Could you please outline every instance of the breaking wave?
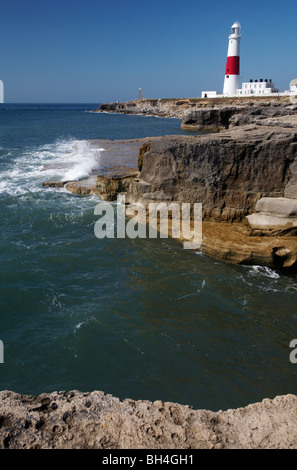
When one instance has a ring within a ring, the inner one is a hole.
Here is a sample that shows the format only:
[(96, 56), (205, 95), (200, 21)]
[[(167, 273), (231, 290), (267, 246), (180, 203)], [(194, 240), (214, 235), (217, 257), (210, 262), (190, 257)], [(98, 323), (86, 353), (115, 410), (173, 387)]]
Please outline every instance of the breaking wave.
[(30, 192), (35, 192), (39, 191), (43, 182), (51, 179), (61, 181), (76, 181), (90, 176), (94, 170), (100, 169), (101, 154), (104, 149), (94, 146), (87, 140), (70, 139), (59, 139), (53, 143), (41, 146), (35, 148), (29, 147), (24, 148), (20, 154), (17, 148), (13, 150), (9, 160), (4, 166), (0, 176), (0, 194), (6, 193), (10, 195), (20, 195)]

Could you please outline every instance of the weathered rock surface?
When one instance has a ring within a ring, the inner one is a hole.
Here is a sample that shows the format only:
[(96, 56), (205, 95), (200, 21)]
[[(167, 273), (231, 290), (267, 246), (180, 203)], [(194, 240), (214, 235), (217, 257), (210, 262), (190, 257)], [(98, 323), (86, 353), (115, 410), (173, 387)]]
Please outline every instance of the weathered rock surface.
[(278, 216), (284, 218), (292, 217), (293, 218), (297, 217), (297, 199), (281, 198), (270, 198), (266, 197), (268, 198), (263, 198), (257, 201), (255, 208), (257, 212), (261, 212), (273, 216)]
[(268, 97), (248, 97), (238, 98), (227, 98), (205, 99), (195, 98), (173, 99), (146, 99), (123, 102), (101, 104), (97, 112), (102, 112), (128, 114), (154, 115), (164, 117), (173, 117), (182, 119), (181, 127), (184, 129), (207, 131), (217, 131), (248, 124), (261, 124), (262, 120), (268, 119), (280, 116), (289, 116), (297, 114), (297, 108), (296, 104), (292, 104), (289, 97), (274, 98)]
[(263, 230), (254, 230), (247, 226), (241, 223), (221, 223), (204, 221), (203, 227), (202, 251), (207, 255), (220, 260), (233, 264), (256, 265), (267, 266), (275, 269), (296, 270), (297, 264), (297, 244), (296, 233), (278, 230), (274, 231), (270, 229), (268, 233), (263, 234)]
[(173, 117), (187, 120), (187, 116), (194, 111), (199, 111), (204, 109), (221, 108), (229, 107), (238, 108), (244, 108), (247, 106), (263, 107), (273, 105), (290, 104), (290, 97), (283, 97), (279, 98), (273, 97), (245, 97), (243, 98), (237, 97), (235, 98), (221, 98), (209, 99), (193, 98), (171, 99), (145, 99), (122, 102), (107, 103), (99, 105), (98, 111), (93, 112), (117, 113), (126, 114), (134, 114), (153, 115), (165, 117)]
[(117, 113), (126, 114), (134, 114), (153, 115), (161, 117), (169, 117), (182, 118), (188, 113), (189, 109), (195, 109), (197, 105), (197, 100), (193, 99), (181, 99), (177, 100), (171, 99), (145, 99), (141, 100), (138, 100), (123, 102), (108, 103), (100, 105), (97, 112)]
[(250, 124), (260, 124), (269, 125), (268, 119), (279, 117), (295, 115), (297, 114), (297, 106), (276, 104), (271, 103), (264, 106), (256, 106), (235, 106), (231, 107), (226, 106), (214, 107), (206, 109), (198, 109), (191, 111), (183, 118), (181, 126), (184, 129), (208, 130), (215, 131)]
[(248, 216), (247, 217), (248, 222), (253, 231), (259, 234), (265, 234), (272, 231), (274, 235), (278, 229), (280, 233), (286, 232), (286, 234), (296, 235), (297, 231), (297, 199), (281, 198), (273, 198), (265, 197), (257, 201), (255, 208), (256, 212)]
[[(92, 175), (93, 179), (80, 182), (67, 183), (66, 188), (77, 194), (98, 194), (106, 200), (116, 200), (118, 194), (124, 194), (128, 203), (141, 202), (146, 205), (150, 202), (173, 202), (202, 203), (204, 224), (202, 249), (207, 254), (229, 262), (267, 265), (272, 267), (289, 268), (297, 267), (297, 244), (295, 224), (291, 212), (288, 220), (282, 217), (281, 222), (275, 212), (283, 198), (297, 200), (297, 116), (284, 116), (264, 119), (260, 125), (249, 125), (237, 127), (218, 133), (196, 136), (170, 136), (122, 141), (94, 141), (93, 145), (105, 148), (104, 155), (104, 164), (98, 176)], [(266, 201), (262, 198), (273, 198), (270, 213), (261, 214), (259, 200)], [(264, 125), (264, 121), (268, 121), (269, 125)], [(290, 206), (296, 202), (287, 202)]]
[(284, 194), (285, 197), (290, 198), (296, 198), (297, 190), (297, 160), (293, 160), (295, 161), (290, 165), (290, 174), (291, 176), (285, 187)]
[(231, 122), (235, 125), (241, 125), (250, 123), (249, 114), (250, 108), (238, 106), (229, 107), (225, 106), (226, 107), (216, 107), (194, 110), (188, 113), (182, 120), (181, 128), (186, 129), (200, 130), (215, 131), (219, 131), (224, 129), (228, 129)]
[(77, 391), (43, 394), (37, 397), (22, 395), (3, 390), (0, 394), (0, 448), (21, 449), (174, 449), (240, 449), (297, 448), (297, 422), (296, 418), (297, 396), (293, 395), (279, 396), (273, 399), (265, 399), (261, 402), (249, 405), (244, 408), (214, 412), (206, 410), (195, 410), (190, 407), (174, 403), (158, 401), (153, 402), (128, 399), (123, 401), (102, 392), (82, 393)]
[(65, 182), (61, 181), (45, 181), (47, 182), (43, 182), (42, 185), (44, 187), (61, 188), (63, 188), (65, 186)]
[[(203, 215), (205, 220), (222, 221), (240, 221), (247, 215), (253, 212), (257, 201), (263, 197), (283, 197), (288, 184), (292, 177), (291, 168), (297, 158), (297, 129), (270, 128), (263, 126), (254, 126), (250, 125), (218, 133), (204, 136), (167, 136), (151, 141), (149, 150), (142, 156), (142, 168), (137, 178), (126, 183), (127, 198), (132, 202), (138, 201), (145, 202), (158, 200), (194, 203), (200, 201), (203, 205)], [(292, 188), (290, 197), (297, 197), (297, 193)]]

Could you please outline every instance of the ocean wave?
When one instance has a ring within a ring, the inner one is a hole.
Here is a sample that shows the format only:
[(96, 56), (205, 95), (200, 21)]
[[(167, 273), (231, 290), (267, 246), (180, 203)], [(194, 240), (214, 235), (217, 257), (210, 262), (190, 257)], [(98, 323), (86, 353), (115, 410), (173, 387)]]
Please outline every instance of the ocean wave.
[(280, 278), (280, 274), (279, 274), (274, 270), (266, 266), (253, 265), (251, 269), (251, 273), (259, 274), (262, 276), (268, 277), (272, 279), (278, 279)]
[(280, 274), (276, 271), (266, 266), (254, 265), (252, 266), (245, 266), (248, 270), (248, 275), (251, 277), (256, 277), (258, 276), (263, 277), (267, 277), (273, 279), (278, 279), (280, 278)]
[(44, 159), (44, 164), (41, 170), (47, 172), (53, 172), (61, 178), (61, 181), (76, 181), (88, 177), (95, 170), (100, 168), (101, 160), (101, 154), (104, 148), (97, 148), (90, 145), (89, 141), (85, 140), (68, 139), (66, 140), (58, 140), (54, 145), (50, 145), (43, 148), (42, 152)]
[(95, 170), (99, 169), (101, 164), (101, 153), (105, 150), (90, 145), (89, 141), (85, 140), (78, 140), (71, 137), (67, 139), (59, 139), (53, 143), (35, 147), (29, 147), (23, 148), (21, 152), (16, 148), (13, 153), (12, 157), (2, 170), (0, 178), (0, 194), (5, 193), (12, 196), (16, 196), (24, 194), (28, 192), (34, 193), (41, 190), (42, 182), (46, 180), (53, 179), (63, 181), (76, 181), (88, 177)]

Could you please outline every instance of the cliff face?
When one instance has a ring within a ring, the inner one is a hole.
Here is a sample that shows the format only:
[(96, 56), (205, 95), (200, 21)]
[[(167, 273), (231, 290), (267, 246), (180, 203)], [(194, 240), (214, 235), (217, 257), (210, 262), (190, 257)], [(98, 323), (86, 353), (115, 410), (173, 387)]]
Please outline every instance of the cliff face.
[(171, 99), (144, 99), (142, 100), (138, 100), (123, 102), (124, 103), (119, 102), (102, 104), (99, 107), (98, 112), (107, 112), (112, 113), (154, 115), (164, 117), (169, 117), (182, 118), (192, 109), (197, 109), (196, 100), (186, 99), (181, 99), (177, 100)]
[(142, 156), (141, 171), (137, 179), (130, 181), (127, 190), (127, 197), (132, 201), (151, 201), (162, 200), (193, 203), (200, 201), (203, 205), (204, 220), (223, 221), (241, 221), (245, 215), (254, 210), (257, 200), (264, 196), (277, 197), (284, 196), (287, 183), (290, 188), (291, 197), (297, 197), (296, 187), (290, 182), (292, 177), (291, 165), (295, 168), (297, 160), (297, 129), (270, 128), (266, 127), (245, 126), (245, 127), (206, 136), (167, 136), (151, 141), (149, 148)]
[[(283, 127), (281, 118), (270, 118), (258, 125), (248, 125), (205, 136), (168, 136), (149, 140), (140, 151), (140, 166), (141, 170), (136, 178), (126, 178), (121, 181), (120, 192), (126, 194), (126, 202), (175, 202), (202, 203), (203, 211), (203, 232), (202, 251), (210, 256), (233, 263), (266, 265), (274, 268), (297, 269), (297, 245), (296, 230), (297, 220), (294, 214), (287, 211), (291, 199), (297, 200), (296, 170), (297, 166), (297, 116), (290, 116), (290, 128), (287, 121)], [(269, 217), (258, 208), (257, 202), (269, 197), (272, 202)]]
[(295, 115), (297, 111), (297, 106), (291, 104), (283, 105), (279, 103), (271, 103), (273, 102), (260, 106), (262, 107), (252, 105), (246, 106), (239, 105), (230, 107), (226, 106), (192, 110), (187, 115), (183, 117), (181, 126), (183, 129), (204, 130), (217, 131), (231, 127), (249, 124), (261, 124), (262, 120), (270, 118)]
[[(184, 119), (183, 125), (190, 127), (200, 127), (195, 121), (201, 120), (200, 111), (206, 110), (205, 117), (205, 124), (210, 126), (209, 128), (214, 128), (214, 119), (218, 119), (218, 123), (224, 120), (223, 115), (231, 112), (230, 116), (237, 110), (253, 107), (259, 109), (259, 104), (262, 108), (266, 106), (277, 105), (289, 103), (289, 97), (283, 97), (279, 99), (268, 97), (263, 98), (255, 97), (250, 97), (238, 98), (223, 98), (209, 99), (193, 98), (171, 99), (146, 99), (121, 102), (106, 103), (99, 105), (98, 112), (130, 114), (146, 114), (167, 117), (172, 117)], [(221, 118), (218, 110), (223, 113)], [(210, 119), (206, 116), (211, 113)]]
[(190, 449), (281, 448), (285, 449), (296, 448), (297, 432), (295, 413), (297, 404), (296, 395), (278, 396), (273, 400), (267, 399), (240, 409), (214, 412), (206, 410), (194, 410), (190, 407), (168, 402), (157, 401), (153, 402), (127, 399), (123, 401), (101, 392), (83, 393), (77, 391), (43, 394), (37, 397), (21, 395), (3, 390), (0, 394), (0, 448), (20, 449)]
[[(106, 173), (106, 168), (95, 180), (83, 182), (67, 183), (66, 188), (78, 194), (100, 194), (105, 200), (116, 200), (118, 194), (124, 194), (128, 203), (141, 202), (146, 205), (150, 202), (159, 202), (202, 203), (203, 211), (203, 235), (202, 250), (211, 256), (233, 263), (256, 264), (288, 269), (297, 268), (297, 211), (288, 211), (291, 202), (282, 199), (297, 199), (297, 115), (281, 116), (263, 118), (253, 124), (231, 127), (223, 132), (197, 136), (170, 136), (139, 139), (134, 141), (96, 142), (100, 147), (106, 147), (104, 154), (106, 161), (112, 161), (116, 152), (118, 163)], [(270, 198), (268, 215), (261, 209), (266, 205), (256, 203), (264, 198)], [(127, 161), (127, 156), (130, 152), (133, 157), (127, 168), (120, 164), (120, 160)], [(138, 156), (138, 172), (137, 169), (137, 158), (134, 153), (137, 148)]]

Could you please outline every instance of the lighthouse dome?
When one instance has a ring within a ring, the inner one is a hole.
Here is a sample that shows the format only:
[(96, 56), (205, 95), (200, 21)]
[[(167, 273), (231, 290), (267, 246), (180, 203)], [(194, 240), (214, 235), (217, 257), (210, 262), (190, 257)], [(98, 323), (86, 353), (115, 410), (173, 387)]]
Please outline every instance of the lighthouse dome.
[(237, 21), (235, 22), (234, 23), (231, 28), (237, 28), (241, 29), (241, 26), (239, 22)]
[(232, 25), (231, 29), (231, 33), (230, 38), (239, 38), (241, 37), (240, 32), (241, 34), (241, 26), (239, 22), (237, 21)]

